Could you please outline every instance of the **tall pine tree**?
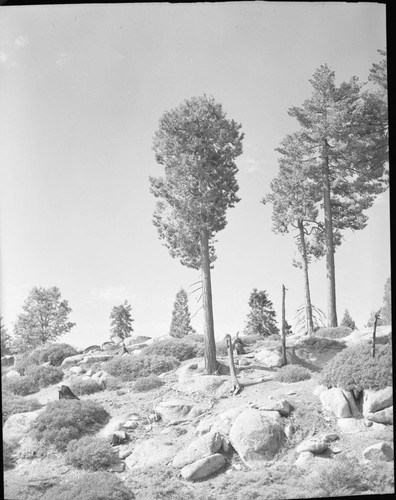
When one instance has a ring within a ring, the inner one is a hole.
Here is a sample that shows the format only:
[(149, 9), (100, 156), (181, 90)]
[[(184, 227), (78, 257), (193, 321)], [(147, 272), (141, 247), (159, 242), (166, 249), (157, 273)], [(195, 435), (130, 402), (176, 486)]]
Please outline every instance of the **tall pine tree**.
[(232, 120), (227, 119), (221, 105), (212, 98), (203, 95), (186, 101), (175, 109), (164, 113), (160, 120), (159, 127), (155, 134), (153, 147), (156, 161), (165, 167), (165, 177), (150, 178), (151, 191), (158, 199), (153, 222), (172, 257), (179, 258), (182, 264), (193, 269), (200, 269), (202, 276), (204, 320), (204, 359), (207, 373), (215, 373), (218, 367), (216, 353), (212, 299), (211, 266), (215, 259), (214, 236), (227, 225), (226, 216), (227, 209), (234, 206), (239, 200), (236, 194), (239, 188), (235, 176), (238, 170), (234, 161), (242, 152), (242, 142), (243, 136), (240, 132), (241, 125)]
[(196, 333), (190, 323), (191, 319), (188, 304), (188, 298), (187, 293), (185, 289), (181, 288), (177, 293), (172, 314), (172, 317), (169, 336), (177, 338), (181, 338), (189, 334)]
[(131, 314), (132, 306), (125, 299), (124, 303), (118, 306), (114, 306), (112, 310), (110, 315), (111, 323), (111, 337), (117, 336), (123, 339), (130, 337), (133, 330), (132, 324), (133, 320)]
[(273, 308), (273, 304), (269, 299), (266, 290), (258, 291), (255, 287), (250, 296), (249, 301), (250, 311), (247, 316), (246, 326), (243, 332), (247, 335), (258, 335), (265, 337), (274, 334), (279, 334), (279, 329), (276, 323), (276, 313)]

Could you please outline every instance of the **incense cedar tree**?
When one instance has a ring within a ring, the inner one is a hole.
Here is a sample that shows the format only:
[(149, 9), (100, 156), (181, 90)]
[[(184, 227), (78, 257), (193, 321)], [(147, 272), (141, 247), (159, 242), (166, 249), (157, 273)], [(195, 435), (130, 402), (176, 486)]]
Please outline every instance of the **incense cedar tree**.
[(215, 234), (226, 227), (226, 212), (240, 200), (237, 196), (238, 186), (236, 178), (237, 168), (234, 160), (242, 153), (243, 135), (240, 131), (241, 125), (232, 120), (227, 119), (221, 105), (212, 98), (205, 95), (189, 99), (174, 109), (164, 113), (159, 122), (159, 127), (154, 136), (153, 147), (157, 163), (165, 167), (165, 177), (150, 178), (151, 192), (158, 199), (153, 219), (161, 240), (168, 249), (172, 257), (180, 259), (182, 264), (193, 269), (201, 270), (205, 342), (204, 353), (206, 373), (214, 373), (218, 367), (214, 334), (214, 326), (212, 302), (211, 267), (216, 258), (214, 244)]
[(176, 299), (174, 304), (174, 308), (172, 313), (172, 317), (169, 336), (177, 338), (181, 338), (189, 334), (194, 334), (196, 333), (190, 323), (190, 314), (188, 304), (188, 298), (187, 293), (182, 287), (176, 295)]

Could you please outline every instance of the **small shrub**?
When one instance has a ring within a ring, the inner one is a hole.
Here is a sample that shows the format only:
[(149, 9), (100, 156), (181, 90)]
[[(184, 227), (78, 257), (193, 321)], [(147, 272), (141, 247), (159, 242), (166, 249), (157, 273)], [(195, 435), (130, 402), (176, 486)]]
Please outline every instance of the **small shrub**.
[(94, 401), (66, 400), (61, 400), (48, 403), (45, 409), (32, 424), (32, 429), (33, 437), (40, 442), (43, 447), (53, 444), (58, 451), (65, 451), (68, 443), (74, 439), (78, 439), (83, 435), (95, 432), (109, 420), (109, 413), (100, 405)]
[(15, 453), (20, 444), (16, 441), (5, 441), (4, 439), (3, 444), (3, 465), (4, 469), (8, 469), (14, 467), (16, 458)]
[(140, 377), (144, 377), (153, 374), (159, 374), (173, 369), (180, 365), (180, 362), (175, 358), (171, 356), (166, 357), (153, 355), (151, 356), (145, 355), (147, 356), (117, 356), (107, 362), (105, 368), (108, 373), (124, 381), (132, 381)]
[(310, 350), (322, 352), (328, 350), (338, 350), (340, 351), (346, 347), (345, 342), (327, 338), (326, 337), (320, 338), (322, 337), (308, 337), (299, 341), (295, 346), (299, 348), (304, 347), (311, 349)]
[(95, 471), (107, 468), (114, 460), (114, 455), (112, 446), (105, 438), (97, 438), (86, 436), (78, 440), (74, 440), (69, 443), (67, 447), (66, 458), (66, 462), (76, 468), (82, 469), (90, 471)]
[(372, 347), (367, 344), (358, 344), (349, 347), (337, 354), (325, 367), (321, 375), (321, 383), (329, 388), (334, 387), (339, 387), (345, 390), (381, 389), (392, 384), (392, 354), (390, 345), (380, 345), (376, 350), (376, 355), (374, 359), (372, 356)]
[(298, 365), (290, 364), (280, 368), (276, 374), (275, 379), (280, 382), (292, 383), (297, 382), (311, 378), (311, 372), (307, 369)]
[(146, 355), (153, 356), (151, 355), (167, 356), (165, 357), (171, 356), (180, 361), (183, 361), (203, 355), (203, 346), (199, 343), (191, 340), (188, 335), (182, 338), (172, 338), (159, 340), (147, 347), (142, 351), (141, 355)]
[(131, 500), (135, 498), (134, 493), (118, 478), (111, 473), (102, 471), (100, 472), (86, 473), (70, 481), (67, 481), (53, 487), (42, 496), (41, 500)]
[(30, 366), (26, 371), (26, 376), (30, 378), (34, 384), (38, 385), (41, 388), (47, 387), (51, 385), (59, 383), (63, 379), (64, 373), (61, 368), (49, 365), (50, 366), (44, 366)]
[(77, 377), (72, 380), (70, 386), (71, 390), (77, 395), (93, 394), (93, 393), (101, 391), (104, 389), (102, 385), (99, 384), (96, 380), (88, 378)]
[(26, 354), (24, 354), (24, 355), (16, 357), (14, 368), (16, 370), (21, 374), (19, 375), (25, 375), (27, 369), (33, 366), (38, 366), (39, 362), (38, 361), (38, 354), (37, 356)]
[(222, 340), (216, 343), (216, 355), (219, 357), (226, 357), (228, 354), (227, 347), (227, 343), (225, 339)]
[(53, 344), (41, 350), (39, 357), (39, 363), (49, 362), (53, 366), (60, 366), (65, 358), (72, 356), (77, 354), (78, 352), (74, 347), (68, 344), (64, 343), (58, 344)]
[(339, 326), (337, 327), (323, 327), (316, 329), (314, 335), (317, 337), (325, 337), (330, 339), (341, 338), (345, 337), (351, 334), (352, 330), (350, 327), (346, 326)]
[(18, 377), (16, 376), (7, 378), (4, 384), (4, 389), (5, 389), (17, 395), (24, 396), (28, 395), (33, 394), (39, 391), (40, 389), (39, 385), (28, 376), (22, 376)]
[(150, 376), (138, 378), (135, 382), (133, 386), (133, 389), (138, 392), (145, 392), (162, 386), (164, 383), (158, 376), (154, 375), (148, 375)]
[(2, 406), (3, 424), (10, 416), (14, 414), (27, 412), (34, 411), (42, 407), (42, 404), (36, 399), (28, 399), (18, 395), (12, 393), (8, 391), (4, 391), (2, 395)]
[(125, 384), (120, 378), (112, 376), (108, 376), (105, 380), (105, 386), (106, 390), (117, 390), (122, 388)]

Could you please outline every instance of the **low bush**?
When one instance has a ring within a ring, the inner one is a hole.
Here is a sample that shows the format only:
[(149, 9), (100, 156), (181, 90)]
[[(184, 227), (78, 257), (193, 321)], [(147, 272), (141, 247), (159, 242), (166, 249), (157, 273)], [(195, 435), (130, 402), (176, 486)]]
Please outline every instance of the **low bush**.
[(296, 348), (309, 348), (310, 350), (322, 352), (328, 350), (338, 350), (340, 351), (346, 347), (345, 342), (327, 338), (326, 337), (320, 338), (322, 337), (308, 337), (301, 340), (296, 344)]
[(225, 339), (222, 340), (216, 343), (216, 355), (219, 357), (226, 357), (228, 354), (227, 348), (227, 344)]
[(36, 418), (32, 424), (32, 435), (44, 447), (52, 445), (59, 451), (65, 451), (68, 443), (74, 439), (78, 439), (85, 434), (90, 434), (98, 431), (99, 428), (108, 422), (109, 416), (108, 412), (100, 405), (94, 401), (69, 400), (63, 399), (61, 400), (48, 403), (44, 411)]
[(17, 376), (11, 377), (5, 379), (4, 383), (3, 388), (17, 395), (24, 396), (32, 394), (37, 393), (40, 389), (39, 385), (28, 376)]
[(3, 424), (10, 416), (14, 414), (27, 412), (34, 411), (42, 407), (42, 404), (36, 399), (29, 399), (12, 393), (8, 391), (3, 391), (2, 396), (2, 408)]
[(20, 444), (16, 441), (5, 441), (4, 439), (3, 444), (3, 465), (4, 469), (8, 469), (12, 468), (15, 464), (15, 463), (16, 458), (15, 453)]
[(134, 391), (140, 392), (144, 392), (160, 387), (164, 385), (164, 383), (158, 376), (154, 375), (148, 375), (150, 376), (138, 378), (134, 383), (133, 387)]
[(65, 358), (71, 356), (78, 354), (77, 349), (70, 345), (65, 343), (59, 343), (50, 345), (40, 351), (39, 356), (39, 363), (49, 362), (53, 366), (60, 366)]
[(290, 364), (284, 366), (279, 369), (275, 376), (275, 380), (280, 382), (291, 383), (297, 382), (311, 378), (311, 373), (308, 369), (298, 365)]
[(85, 473), (80, 476), (64, 482), (48, 490), (41, 498), (41, 500), (131, 500), (135, 498), (134, 493), (118, 478), (111, 473), (100, 471), (102, 472)]
[(105, 438), (97, 438), (89, 436), (85, 436), (78, 440), (74, 440), (69, 443), (67, 447), (66, 458), (66, 462), (76, 468), (82, 469), (90, 471), (95, 471), (107, 468), (114, 460), (114, 453), (111, 444)]
[(151, 355), (166, 356), (171, 356), (180, 361), (183, 361), (203, 355), (203, 345), (199, 342), (191, 340), (189, 335), (182, 338), (171, 338), (161, 339), (156, 341), (142, 351), (141, 355), (145, 355), (153, 356)]
[(120, 389), (125, 386), (125, 382), (118, 377), (111, 376), (107, 376), (105, 380), (105, 386), (106, 390), (116, 390)]
[(351, 334), (353, 330), (350, 328), (346, 326), (340, 326), (336, 327), (321, 327), (316, 330), (315, 329), (314, 335), (317, 337), (325, 337), (330, 339), (341, 338), (345, 337)]
[(375, 358), (372, 357), (372, 346), (365, 344), (358, 344), (349, 347), (337, 354), (324, 368), (321, 375), (321, 383), (329, 388), (334, 387), (339, 387), (345, 390), (355, 390), (360, 391), (364, 389), (373, 389), (377, 390), (392, 385), (392, 353), (390, 345), (383, 345), (377, 346)]
[(33, 353), (31, 354), (24, 354), (21, 356), (17, 356), (15, 362), (14, 369), (20, 373), (20, 375), (25, 375), (27, 369), (33, 366), (38, 366), (39, 362), (38, 361), (38, 356), (32, 355)]
[(180, 363), (176, 358), (169, 356), (145, 355), (147, 356), (117, 356), (110, 360), (106, 363), (105, 370), (111, 375), (119, 378), (124, 381), (132, 381), (140, 377), (145, 377), (152, 374), (158, 374), (166, 372), (178, 367)]
[(27, 368), (26, 372), (26, 376), (29, 377), (32, 382), (37, 385), (41, 388), (47, 387), (51, 385), (59, 383), (63, 379), (64, 373), (61, 368), (49, 365), (50, 366), (31, 366)]
[(71, 390), (77, 395), (92, 394), (104, 390), (104, 387), (95, 380), (90, 378), (77, 377), (72, 380), (70, 384)]

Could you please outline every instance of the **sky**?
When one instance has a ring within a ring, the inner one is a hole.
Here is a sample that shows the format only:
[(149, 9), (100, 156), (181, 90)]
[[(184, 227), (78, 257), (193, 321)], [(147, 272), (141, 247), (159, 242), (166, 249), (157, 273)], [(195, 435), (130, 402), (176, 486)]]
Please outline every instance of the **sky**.
[[(377, 50), (386, 48), (385, 5), (376, 3), (310, 2), (217, 2), (186, 4), (151, 3), (26, 6), (2, 6), (0, 10), (0, 305), (4, 323), (10, 333), (31, 288), (57, 286), (72, 309), (70, 318), (77, 326), (59, 340), (81, 348), (109, 340), (111, 309), (127, 300), (132, 306), (134, 334), (156, 337), (168, 334), (175, 297), (180, 287), (192, 292), (201, 273), (182, 266), (161, 243), (151, 218), (157, 201), (149, 191), (149, 176), (162, 176), (164, 168), (156, 164), (151, 142), (161, 115), (189, 98), (206, 93), (222, 104), (227, 117), (241, 123), (245, 136), (242, 155), (237, 159), (240, 203), (228, 211), (226, 228), (217, 235), (215, 267), (212, 271), (213, 306), (216, 340), (244, 329), (252, 289), (266, 290), (280, 319), (282, 284), (286, 286), (286, 320), (293, 325), (297, 308), (304, 303), (303, 272), (291, 265), (296, 250), (293, 235), (276, 235), (272, 230), (272, 206), (260, 204), (278, 170), (276, 148), (285, 135), (298, 130), (298, 123), (286, 111), (292, 106), (300, 106), (313, 92), (309, 80), (320, 65), (326, 63), (335, 71), (337, 84), (355, 75), (366, 82), (371, 64), (382, 59)], [(344, 241), (335, 254), (338, 320), (347, 308), (359, 328), (366, 324), (371, 312), (381, 308), (385, 282), (390, 275), (389, 192), (384, 192), (367, 212), (370, 221), (363, 231), (344, 233)], [(326, 313), (326, 275), (324, 258), (310, 267), (312, 303)], [(193, 328), (203, 334), (203, 315), (197, 293), (191, 293), (189, 300)]]

